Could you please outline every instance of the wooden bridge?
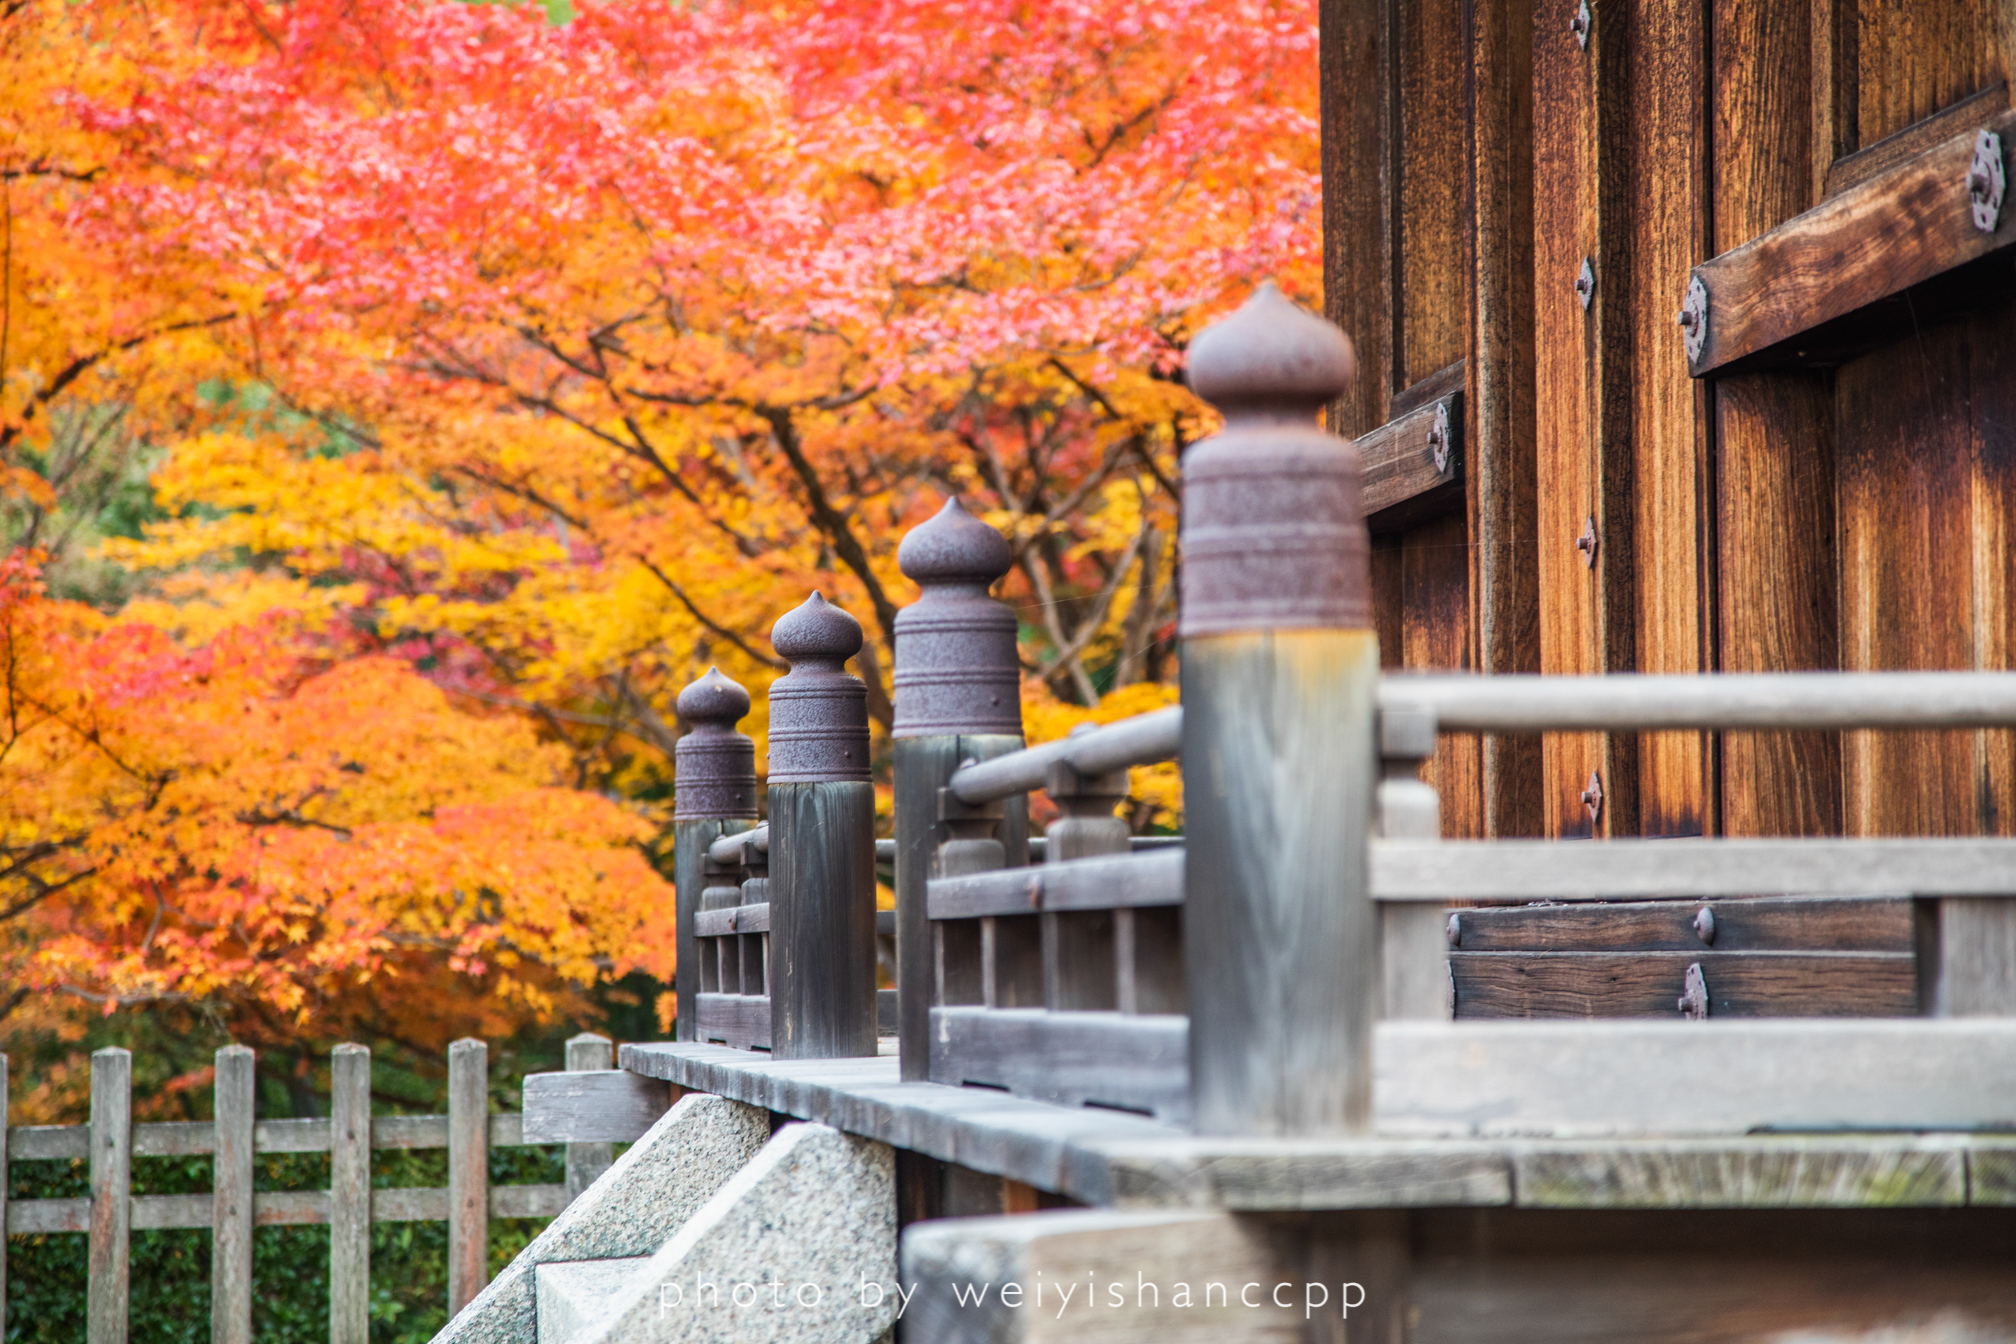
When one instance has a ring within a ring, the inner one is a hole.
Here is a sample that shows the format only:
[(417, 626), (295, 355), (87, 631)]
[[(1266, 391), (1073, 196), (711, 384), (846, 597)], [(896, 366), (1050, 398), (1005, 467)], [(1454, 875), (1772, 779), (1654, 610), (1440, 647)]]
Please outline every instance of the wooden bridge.
[[(1193, 345), (1190, 378), (1228, 422), (1185, 461), (1182, 706), (1031, 747), (1019, 735), (1013, 617), (986, 593), (1008, 564), (1005, 541), (954, 503), (904, 540), (900, 562), (923, 591), (897, 627), (894, 842), (875, 840), (862, 684), (844, 672), (860, 627), (814, 594), (772, 637), (793, 670), (773, 688), (767, 807), (759, 809), (746, 693), (712, 672), (681, 696), (677, 842), (681, 1039), (621, 1048), (618, 1069), (527, 1084), (527, 1127), (577, 1141), (641, 1140), (597, 1185), (603, 1218), (627, 1219), (627, 1253), (597, 1255), (564, 1215), (443, 1337), (611, 1343), (634, 1340), (1113, 1340), (2008, 1339), (2016, 1324), (2016, 840), (1984, 837), (1451, 839), (1422, 768), (1449, 736), (1741, 731), (1909, 732), (2016, 728), (2016, 673), (1534, 677), (1382, 674), (1371, 610), (1358, 454), (1314, 421), (1350, 377), (1350, 349), (1335, 329), (1266, 290)], [(1114, 816), (1131, 766), (1175, 758), (1185, 776), (1185, 837), (1144, 843)], [(624, 1163), (683, 1163), (715, 1181), (668, 1196)], [(877, 925), (877, 854), (894, 861), (897, 910)], [(1040, 788), (1061, 814), (1032, 837), (1026, 800)], [(647, 1130), (649, 1087), (667, 1082), (681, 1099)]]

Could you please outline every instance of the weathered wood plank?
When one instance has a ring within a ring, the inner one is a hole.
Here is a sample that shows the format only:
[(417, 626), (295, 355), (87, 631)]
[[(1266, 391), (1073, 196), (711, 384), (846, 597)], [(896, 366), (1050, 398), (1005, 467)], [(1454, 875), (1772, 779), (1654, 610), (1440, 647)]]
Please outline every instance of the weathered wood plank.
[(1514, 1148), (1511, 1161), (1520, 1206), (1538, 1208), (1635, 1208), (1957, 1206), (1968, 1203), (1967, 1152), (1952, 1141), (1936, 1137), (1907, 1142), (1804, 1137), (1769, 1149), (1744, 1140), (1691, 1142), (1633, 1140), (1608, 1146), (1535, 1144)]
[(1172, 1014), (1160, 1015), (935, 1007), (931, 1019), (933, 1081), (950, 1085), (996, 1087), (1015, 1095), (1065, 1105), (1088, 1105), (1139, 1112), (1180, 1123), (1188, 1117), (1187, 1018)]
[(1716, 952), (1696, 950), (1649, 952), (1451, 952), (1449, 959), (1455, 986), (1455, 1016), (1460, 1019), (1527, 1018), (1678, 1018), (1689, 969), (1700, 966), (1707, 986), (1710, 1017), (1915, 1017), (1919, 1011), (1916, 957), (1912, 953), (1816, 952)]
[(671, 1106), (670, 1088), (663, 1082), (615, 1068), (528, 1075), (523, 1081), (524, 1131), (528, 1142), (578, 1144), (632, 1142), (641, 1137)]
[[(1473, 216), (1470, 347), (1466, 356), (1466, 490), (1470, 528), (1466, 549), (1476, 616), (1474, 668), (1489, 675), (1540, 671), (1538, 568), (1533, 553), (1538, 488), (1533, 377), (1536, 331), (1534, 316), (1532, 63), (1534, 8), (1518, 0), (1486, 0), (1471, 7), (1469, 154)], [(1487, 738), (1477, 745), (1482, 835), (1540, 834), (1544, 792), (1540, 742)]]
[(370, 1159), (372, 1140), (370, 1053), (368, 1047), (349, 1043), (337, 1045), (331, 1053), (330, 1268), (330, 1344), (369, 1344), (370, 1225), (372, 1214)]
[[(1914, 903), (1906, 897), (1760, 897), (1708, 902), (1672, 901), (1589, 906), (1557, 905), (1449, 911), (1450, 944), (1464, 952), (1629, 950), (1686, 952), (1817, 951), (1914, 952)], [(1697, 913), (1705, 907), (1712, 913), (1712, 943), (1705, 941), (1697, 926)]]
[(933, 880), (928, 885), (928, 912), (931, 919), (975, 918), (991, 915), (1021, 915), (1044, 911), (1094, 910), (1181, 904), (1183, 888), (1184, 850), (1175, 847), (1136, 855), (1086, 859)]
[[(1975, 229), (1968, 208), (1966, 178), (1975, 136), (1965, 132), (1694, 269), (1709, 295), (1708, 331), (1692, 367), (1695, 376), (1812, 358), (1838, 361), (1838, 344), (1830, 325), (1859, 317), (1859, 325), (1905, 335), (1913, 326), (1901, 298), (1892, 317), (1868, 310), (1920, 284), (2016, 245), (2016, 210), (2005, 209), (1993, 234)], [(2016, 113), (2005, 112), (1989, 123), (2007, 145), (2016, 142)], [(1848, 338), (1849, 348), (1869, 342), (1859, 334)]]
[(768, 995), (753, 995), (703, 993), (696, 996), (696, 1018), (699, 1041), (716, 1042), (743, 1049), (769, 1047), (771, 1024), (771, 1009)]
[[(983, 758), (969, 751), (967, 759), (974, 761), (955, 771), (948, 786), (962, 803), (977, 805), (1044, 787), (1052, 766), (1062, 761), (1082, 775), (1107, 775), (1132, 766), (1170, 760), (1176, 757), (1180, 741), (1180, 707), (1171, 707), (1105, 725), (1088, 732)], [(962, 743), (983, 743), (985, 738), (961, 738)]]
[(7, 1294), (7, 1251), (6, 1236), (9, 1226), (9, 1196), (11, 1189), (11, 1172), (8, 1140), (10, 1131), (8, 1125), (11, 1093), (8, 1055), (0, 1052), (0, 1324), (6, 1320)]
[(1998, 27), (1997, 0), (1861, 0), (1861, 32), (1857, 47), (1857, 116), (1860, 144), (1871, 146), (1928, 118), (2005, 77), (2005, 66)]
[(2001, 1020), (1713, 1021), (1703, 1022), (1574, 1022), (1384, 1023), (1378, 1030), (1378, 1132), (1398, 1136), (1740, 1134), (1763, 1130), (2001, 1130), (2016, 1122), (2016, 1095), (2001, 1081), (2016, 1072), (2016, 1022)]
[(212, 1229), (212, 1344), (250, 1344), (252, 1336), (254, 1131), (256, 1092), (253, 1050), (232, 1044), (216, 1051), (214, 1080), (216, 1153), (213, 1158)]
[(1913, 123), (1865, 148), (1838, 157), (1826, 168), (1823, 195), (1830, 197), (1857, 186), (1903, 164), (1940, 143), (1986, 125), (2011, 106), (2006, 81), (1999, 81), (1920, 121)]
[(488, 1126), (487, 1045), (478, 1039), (462, 1038), (449, 1046), (448, 1129), (448, 1308), (451, 1318), (468, 1304), (487, 1281), (488, 1209)]
[(1319, 82), (1324, 264), (1323, 295), (1325, 315), (1352, 338), (1357, 354), (1359, 375), (1329, 410), (1329, 428), (1352, 439), (1386, 422), (1391, 391), (1405, 381), (1397, 373), (1399, 354), (1394, 348), (1396, 300), (1394, 217), (1398, 194), (1393, 151), (1397, 110), (1391, 7), (1380, 0), (1319, 0)]
[(1621, 840), (1598, 846), (1535, 841), (1425, 843), (1381, 840), (1372, 844), (1373, 893), (1376, 900), (1578, 900), (1799, 893), (1809, 895), (2016, 895), (2016, 841), (2001, 839), (1728, 839), (1724, 840)]
[(724, 833), (747, 830), (753, 822), (706, 819), (674, 819), (674, 872), (677, 906), (675, 910), (677, 966), (674, 989), (677, 997), (675, 1032), (678, 1039), (693, 1039), (694, 996), (698, 991), (700, 949), (696, 943), (695, 918), (699, 912), (701, 893), (709, 882), (705, 873), (708, 847)]
[(694, 918), (695, 938), (715, 938), (747, 933), (770, 932), (770, 903), (763, 902), (720, 909), (697, 911)]
[(92, 1056), (89, 1180), (91, 1192), (87, 1294), (87, 1344), (124, 1344), (128, 1336), (130, 1279), (129, 1236), (131, 1221), (131, 1054), (117, 1047), (98, 1050)]

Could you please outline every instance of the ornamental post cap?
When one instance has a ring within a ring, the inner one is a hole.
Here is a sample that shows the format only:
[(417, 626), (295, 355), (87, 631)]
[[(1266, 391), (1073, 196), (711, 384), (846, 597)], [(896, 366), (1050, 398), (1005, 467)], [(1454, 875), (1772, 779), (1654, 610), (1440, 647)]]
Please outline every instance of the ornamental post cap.
[(921, 585), (964, 583), (988, 586), (1008, 571), (1012, 560), (1008, 541), (994, 528), (969, 513), (956, 497), (950, 497), (935, 516), (906, 534), (898, 548), (898, 566), (905, 575)]
[(734, 725), (749, 713), (752, 702), (747, 690), (720, 672), (717, 666), (710, 666), (706, 674), (682, 690), (676, 698), (675, 705), (679, 717), (695, 724), (716, 724), (725, 727)]
[(771, 634), (771, 643), (776, 653), (794, 664), (806, 660), (834, 660), (836, 666), (859, 653), (864, 644), (860, 623), (845, 611), (828, 603), (820, 592), (814, 591), (804, 604), (781, 617), (774, 625)]
[(1311, 416), (1346, 390), (1355, 374), (1355, 354), (1350, 340), (1339, 327), (1288, 300), (1271, 281), (1262, 284), (1238, 311), (1201, 331), (1189, 345), (1187, 377), (1191, 389), (1231, 418), (1256, 415)]

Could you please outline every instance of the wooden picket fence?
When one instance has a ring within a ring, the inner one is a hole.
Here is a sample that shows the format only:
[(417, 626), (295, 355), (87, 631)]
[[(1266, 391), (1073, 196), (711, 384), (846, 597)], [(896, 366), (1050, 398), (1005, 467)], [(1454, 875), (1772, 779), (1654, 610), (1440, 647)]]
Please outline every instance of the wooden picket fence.
[[(215, 1344), (250, 1344), (252, 1337), (252, 1232), (259, 1225), (329, 1225), (331, 1344), (365, 1344), (368, 1338), (370, 1222), (447, 1221), (450, 1315), (475, 1296), (486, 1280), (489, 1219), (556, 1216), (611, 1163), (611, 1144), (568, 1144), (564, 1184), (491, 1186), (487, 1172), (490, 1148), (524, 1146), (522, 1115), (488, 1113), (487, 1046), (466, 1038), (448, 1048), (449, 1100), (447, 1115), (372, 1116), (369, 1049), (356, 1045), (337, 1045), (331, 1056), (331, 1118), (256, 1120), (253, 1050), (229, 1045), (216, 1052), (213, 1122), (131, 1123), (131, 1054), (116, 1047), (92, 1055), (91, 1120), (83, 1125), (7, 1127), (7, 1057), (0, 1054), (0, 1175), (13, 1161), (89, 1159), (91, 1193), (86, 1197), (7, 1201), (7, 1183), (0, 1179), (0, 1222), (9, 1234), (81, 1233), (89, 1235), (87, 1344), (123, 1344), (128, 1337), (129, 1237), (136, 1230), (208, 1228), (212, 1233), (212, 1337)], [(132, 1195), (132, 1158), (212, 1155), (211, 1193)], [(371, 1150), (447, 1149), (449, 1183), (443, 1188), (371, 1188)], [(329, 1190), (254, 1191), (254, 1157), (262, 1153), (330, 1153)], [(567, 1070), (610, 1069), (613, 1045), (604, 1037), (585, 1033), (566, 1043)], [(0, 1321), (4, 1321), (7, 1275), (4, 1240), (0, 1240)]]

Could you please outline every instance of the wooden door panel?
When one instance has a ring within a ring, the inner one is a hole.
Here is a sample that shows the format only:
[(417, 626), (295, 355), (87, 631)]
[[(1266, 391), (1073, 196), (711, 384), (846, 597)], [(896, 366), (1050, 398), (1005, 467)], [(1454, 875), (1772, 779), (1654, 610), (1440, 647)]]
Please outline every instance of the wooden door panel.
[[(1948, 321), (1845, 365), (1837, 374), (1835, 411), (1840, 540), (1842, 660), (1848, 670), (2009, 668), (2007, 527), (2013, 505), (2009, 374), (2016, 349), (2016, 306), (1992, 314)], [(2012, 824), (2008, 733), (1846, 734), (1843, 745), (1845, 816), (1851, 834), (2007, 834)]]
[(1859, 147), (1868, 147), (1923, 120), (2004, 78), (2000, 0), (1859, 0), (1855, 63), (1855, 131)]

